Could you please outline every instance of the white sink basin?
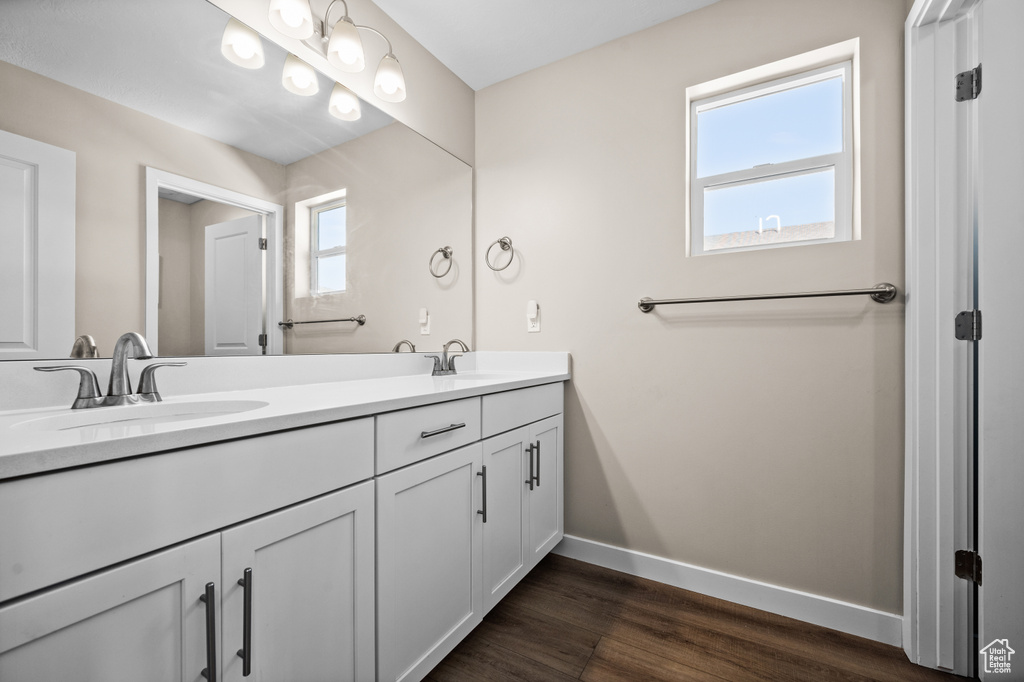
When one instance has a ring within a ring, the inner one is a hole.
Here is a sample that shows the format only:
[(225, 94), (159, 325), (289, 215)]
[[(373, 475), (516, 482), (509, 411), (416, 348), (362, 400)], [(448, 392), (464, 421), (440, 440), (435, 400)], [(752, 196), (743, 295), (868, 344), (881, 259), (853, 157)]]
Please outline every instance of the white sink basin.
[(510, 375), (506, 374), (484, 373), (467, 372), (450, 375), (437, 376), (433, 379), (442, 380), (467, 381), (494, 381), (508, 379)]
[(50, 432), (101, 427), (127, 427), (144, 426), (242, 413), (267, 406), (268, 402), (253, 400), (222, 400), (214, 401), (142, 403), (134, 405), (71, 410), (54, 415), (26, 420), (12, 425), (13, 429)]

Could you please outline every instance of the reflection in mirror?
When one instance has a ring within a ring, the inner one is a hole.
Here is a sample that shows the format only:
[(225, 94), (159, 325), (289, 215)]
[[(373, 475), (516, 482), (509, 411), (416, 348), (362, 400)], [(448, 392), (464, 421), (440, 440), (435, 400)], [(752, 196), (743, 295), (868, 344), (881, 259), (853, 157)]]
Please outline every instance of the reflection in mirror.
[[(281, 291), (280, 309), (262, 308), (261, 331), (268, 335), (268, 352), (388, 352), (399, 339), (416, 337), (419, 349), (439, 348), (447, 338), (472, 336), (471, 261), (471, 168), (363, 101), (359, 121), (345, 122), (327, 112), (334, 82), (318, 73), (319, 94), (307, 98), (285, 91), (281, 79), (286, 53), (264, 38), (264, 66), (254, 71), (230, 63), (221, 55), (221, 39), (230, 17), (203, 0), (140, 3), (135, 0), (94, 0), (88, 3), (41, 3), (34, 0), (4, 0), (0, 12), (0, 128), (77, 153), (75, 335), (91, 334), (102, 356), (109, 356), (114, 341), (123, 331), (161, 329), (154, 340), (161, 355), (207, 354), (206, 255), (197, 233), (234, 218), (205, 200), (189, 207), (168, 198), (147, 200), (146, 167), (284, 207), (277, 254), (267, 253), (267, 274), (254, 285), (260, 297)], [(317, 199), (343, 193), (347, 214), (344, 288), (318, 291), (309, 284), (317, 253), (310, 248)], [(441, 280), (429, 275), (428, 256), (445, 244), (454, 248), (453, 271)], [(307, 324), (283, 331), (278, 322), (345, 318), (365, 314), (367, 324), (337, 323)], [(420, 311), (430, 311), (430, 337), (421, 336)], [(263, 234), (268, 236), (267, 211), (258, 209)], [(169, 228), (188, 223), (191, 237)], [(146, 236), (150, 214), (156, 231)]]

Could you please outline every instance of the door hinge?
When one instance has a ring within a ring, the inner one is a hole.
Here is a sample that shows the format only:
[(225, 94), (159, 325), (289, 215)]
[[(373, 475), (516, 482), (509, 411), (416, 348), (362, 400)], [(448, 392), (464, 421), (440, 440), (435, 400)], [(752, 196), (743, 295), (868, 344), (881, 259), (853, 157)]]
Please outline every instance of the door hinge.
[(982, 338), (982, 315), (980, 310), (961, 311), (955, 318), (955, 338), (959, 340), (977, 341)]
[(259, 238), (258, 241), (258, 248), (261, 250), (267, 250), (268, 246), (267, 245), (267, 239), (265, 238)]
[(268, 345), (267, 338), (267, 334), (261, 333), (258, 337), (258, 345), (264, 348)]
[(982, 558), (975, 551), (967, 550), (958, 550), (955, 554), (955, 575), (959, 578), (972, 581), (979, 585), (982, 585)]
[(980, 64), (973, 69), (957, 74), (956, 78), (955, 99), (958, 102), (976, 99), (980, 94), (982, 86), (982, 68)]

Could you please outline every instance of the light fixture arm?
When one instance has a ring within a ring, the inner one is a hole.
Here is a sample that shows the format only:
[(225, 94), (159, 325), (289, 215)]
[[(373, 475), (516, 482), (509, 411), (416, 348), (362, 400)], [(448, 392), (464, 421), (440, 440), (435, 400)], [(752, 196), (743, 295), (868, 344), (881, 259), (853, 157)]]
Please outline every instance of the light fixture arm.
[(389, 39), (382, 33), (380, 31), (369, 26), (359, 25), (355, 25), (357, 29), (362, 29), (367, 30), (378, 35), (386, 42), (388, 50), (386, 54), (393, 56), (393, 48), (391, 43)]
[(333, 1), (329, 4), (325, 13), (323, 22), (324, 28), (324, 35), (326, 36), (327, 27), (329, 26), (328, 20), (331, 9), (339, 2), (342, 3), (344, 10), (344, 14), (343, 18), (349, 18), (348, 8), (346, 0), (331, 0)]

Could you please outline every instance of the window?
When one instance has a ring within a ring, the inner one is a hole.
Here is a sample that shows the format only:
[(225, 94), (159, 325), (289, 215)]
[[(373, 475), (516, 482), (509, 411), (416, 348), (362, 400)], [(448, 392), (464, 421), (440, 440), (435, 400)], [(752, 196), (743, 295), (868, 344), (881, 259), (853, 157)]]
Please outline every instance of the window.
[(314, 295), (345, 291), (346, 287), (346, 254), (347, 232), (346, 200), (341, 200), (310, 208), (311, 235), (310, 246), (311, 290)]
[(853, 61), (848, 51), (844, 61), (765, 82), (767, 73), (793, 72), (793, 61), (821, 55), (812, 53), (687, 90), (690, 132), (689, 165), (690, 255), (849, 240), (854, 237)]

